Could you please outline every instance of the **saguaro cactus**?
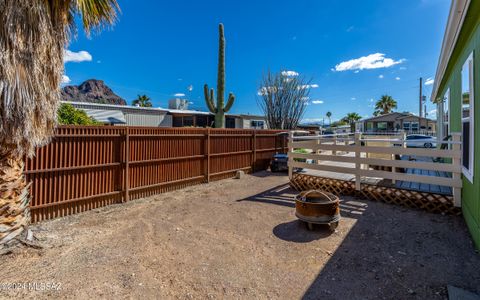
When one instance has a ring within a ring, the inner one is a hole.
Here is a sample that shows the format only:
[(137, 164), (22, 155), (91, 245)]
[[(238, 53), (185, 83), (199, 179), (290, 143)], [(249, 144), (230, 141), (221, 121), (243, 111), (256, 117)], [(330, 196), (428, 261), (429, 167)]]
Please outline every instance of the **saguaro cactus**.
[(224, 128), (225, 124), (225, 113), (229, 111), (233, 104), (235, 99), (234, 93), (230, 93), (228, 99), (227, 103), (224, 107), (225, 77), (225, 45), (224, 28), (223, 24), (219, 24), (219, 51), (218, 64), (217, 87), (217, 102), (215, 106), (214, 99), (214, 89), (209, 89), (207, 84), (204, 85), (204, 90), (206, 103), (208, 108), (211, 112), (215, 114), (215, 128)]

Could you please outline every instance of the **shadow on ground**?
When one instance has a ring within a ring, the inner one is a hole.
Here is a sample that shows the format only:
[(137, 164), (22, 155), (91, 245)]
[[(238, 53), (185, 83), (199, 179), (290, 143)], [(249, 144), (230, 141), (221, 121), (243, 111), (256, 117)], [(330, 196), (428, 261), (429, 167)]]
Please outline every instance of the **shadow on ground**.
[[(358, 200), (350, 197), (341, 197), (341, 217), (353, 219), (354, 224), (304, 294), (303, 299), (366, 299), (376, 294), (376, 298), (397, 299), (445, 299), (447, 295), (447, 285), (453, 285), (476, 293), (480, 293), (480, 256), (476, 253), (462, 218), (455, 216), (444, 216), (371, 201)], [(273, 235), (282, 240), (298, 243), (307, 243), (330, 238), (331, 232), (326, 228), (319, 227), (314, 231), (308, 231), (302, 222), (295, 220), (277, 225), (273, 229)], [(290, 188), (287, 183), (239, 201), (247, 201), (279, 205), (294, 208), (296, 191)]]
[(298, 220), (294, 220), (294, 221), (283, 223), (276, 226), (273, 230), (273, 234), (278, 238), (286, 241), (298, 243), (306, 243), (321, 239), (328, 237), (333, 233), (327, 225), (319, 225), (312, 231), (308, 230), (306, 224)]
[[(476, 254), (462, 219), (455, 216), (443, 216), (416, 210), (406, 209), (387, 204), (365, 201), (347, 200), (342, 209), (342, 215), (357, 218), (354, 225), (305, 293), (303, 299), (365, 299), (374, 294), (381, 299), (445, 299), (447, 295), (447, 285), (452, 285), (476, 292), (480, 292), (480, 256)], [(366, 204), (360, 212), (357, 207), (347, 213), (345, 207), (351, 207), (358, 203)]]
[(262, 171), (251, 173), (250, 174), (251, 176), (256, 177), (263, 178), (273, 176), (283, 177), (287, 177), (288, 175), (288, 171), (271, 172), (270, 170), (264, 170), (266, 171)]
[(236, 200), (239, 202), (245, 201), (258, 202), (279, 205), (286, 206), (294, 208), (295, 204), (294, 198), (297, 192), (291, 188), (290, 188), (289, 184), (283, 184), (275, 187), (262, 192), (262, 193), (257, 194), (244, 199)]

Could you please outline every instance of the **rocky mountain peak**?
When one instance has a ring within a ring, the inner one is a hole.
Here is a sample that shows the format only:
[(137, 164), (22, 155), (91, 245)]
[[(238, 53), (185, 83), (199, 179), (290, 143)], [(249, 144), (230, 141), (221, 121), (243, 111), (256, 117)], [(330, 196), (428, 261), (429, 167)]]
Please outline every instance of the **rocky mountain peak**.
[(102, 80), (90, 79), (77, 86), (74, 85), (66, 86), (62, 89), (61, 94), (62, 100), (66, 101), (98, 103), (103, 104), (108, 104), (125, 105), (127, 104), (125, 100), (117, 95)]

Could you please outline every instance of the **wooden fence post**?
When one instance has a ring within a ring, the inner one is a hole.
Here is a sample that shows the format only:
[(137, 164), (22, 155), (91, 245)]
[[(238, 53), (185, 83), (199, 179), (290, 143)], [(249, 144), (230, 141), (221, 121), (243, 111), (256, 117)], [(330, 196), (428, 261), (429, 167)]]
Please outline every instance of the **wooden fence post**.
[[(453, 151), (458, 151), (462, 150), (461, 147), (461, 133), (457, 132), (453, 132), (451, 133), (452, 137), (452, 141), (455, 142), (452, 146)], [(455, 187), (453, 187), (453, 194), (454, 206), (457, 207), (461, 207), (461, 188)], [(460, 158), (453, 158), (452, 161), (452, 165), (456, 165), (461, 167), (462, 163)], [(461, 173), (453, 172), (452, 175), (453, 180), (456, 180), (461, 179)]]
[(292, 131), (289, 132), (288, 146), (287, 150), (288, 160), (288, 165), (289, 179), (292, 180), (293, 174), (293, 165), (292, 167), (293, 161), (292, 155), (293, 153), (293, 143), (294, 141), (293, 136), (294, 138), (294, 132)]
[(253, 153), (252, 158), (252, 173), (256, 172), (255, 171), (256, 161), (256, 129), (253, 130), (252, 139), (252, 149)]
[(355, 136), (355, 171), (356, 169), (355, 178), (355, 189), (358, 191), (362, 190), (361, 189), (361, 178), (360, 174), (361, 168), (360, 159), (361, 153), (359, 149), (360, 146), (361, 148), (361, 133), (356, 131)]
[(207, 140), (206, 147), (207, 145), (206, 153), (207, 159), (206, 178), (208, 184), (210, 181), (210, 172), (211, 174), (210, 165), (210, 157), (211, 147), (210, 128), (208, 128), (207, 131)]
[[(334, 133), (333, 141), (333, 145), (335, 145), (336, 147), (337, 143), (337, 135), (338, 134)], [(337, 153), (337, 151), (336, 150), (332, 150), (332, 155), (336, 155)]]
[(129, 132), (129, 128), (127, 125), (126, 129), (125, 138), (125, 156), (124, 160), (125, 176), (125, 197), (124, 195), (125, 202), (129, 202), (129, 184), (130, 186), (129, 177), (130, 170), (129, 169), (130, 151)]

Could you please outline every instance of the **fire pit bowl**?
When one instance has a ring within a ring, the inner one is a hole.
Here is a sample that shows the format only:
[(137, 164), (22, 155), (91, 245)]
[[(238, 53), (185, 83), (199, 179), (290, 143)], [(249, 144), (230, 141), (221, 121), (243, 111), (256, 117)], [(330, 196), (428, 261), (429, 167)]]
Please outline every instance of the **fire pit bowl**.
[(313, 230), (315, 224), (328, 224), (331, 230), (335, 230), (338, 225), (340, 218), (339, 198), (331, 193), (325, 192), (318, 190), (310, 190), (302, 192), (296, 196), (296, 215), (299, 219), (307, 224), (309, 229)]

